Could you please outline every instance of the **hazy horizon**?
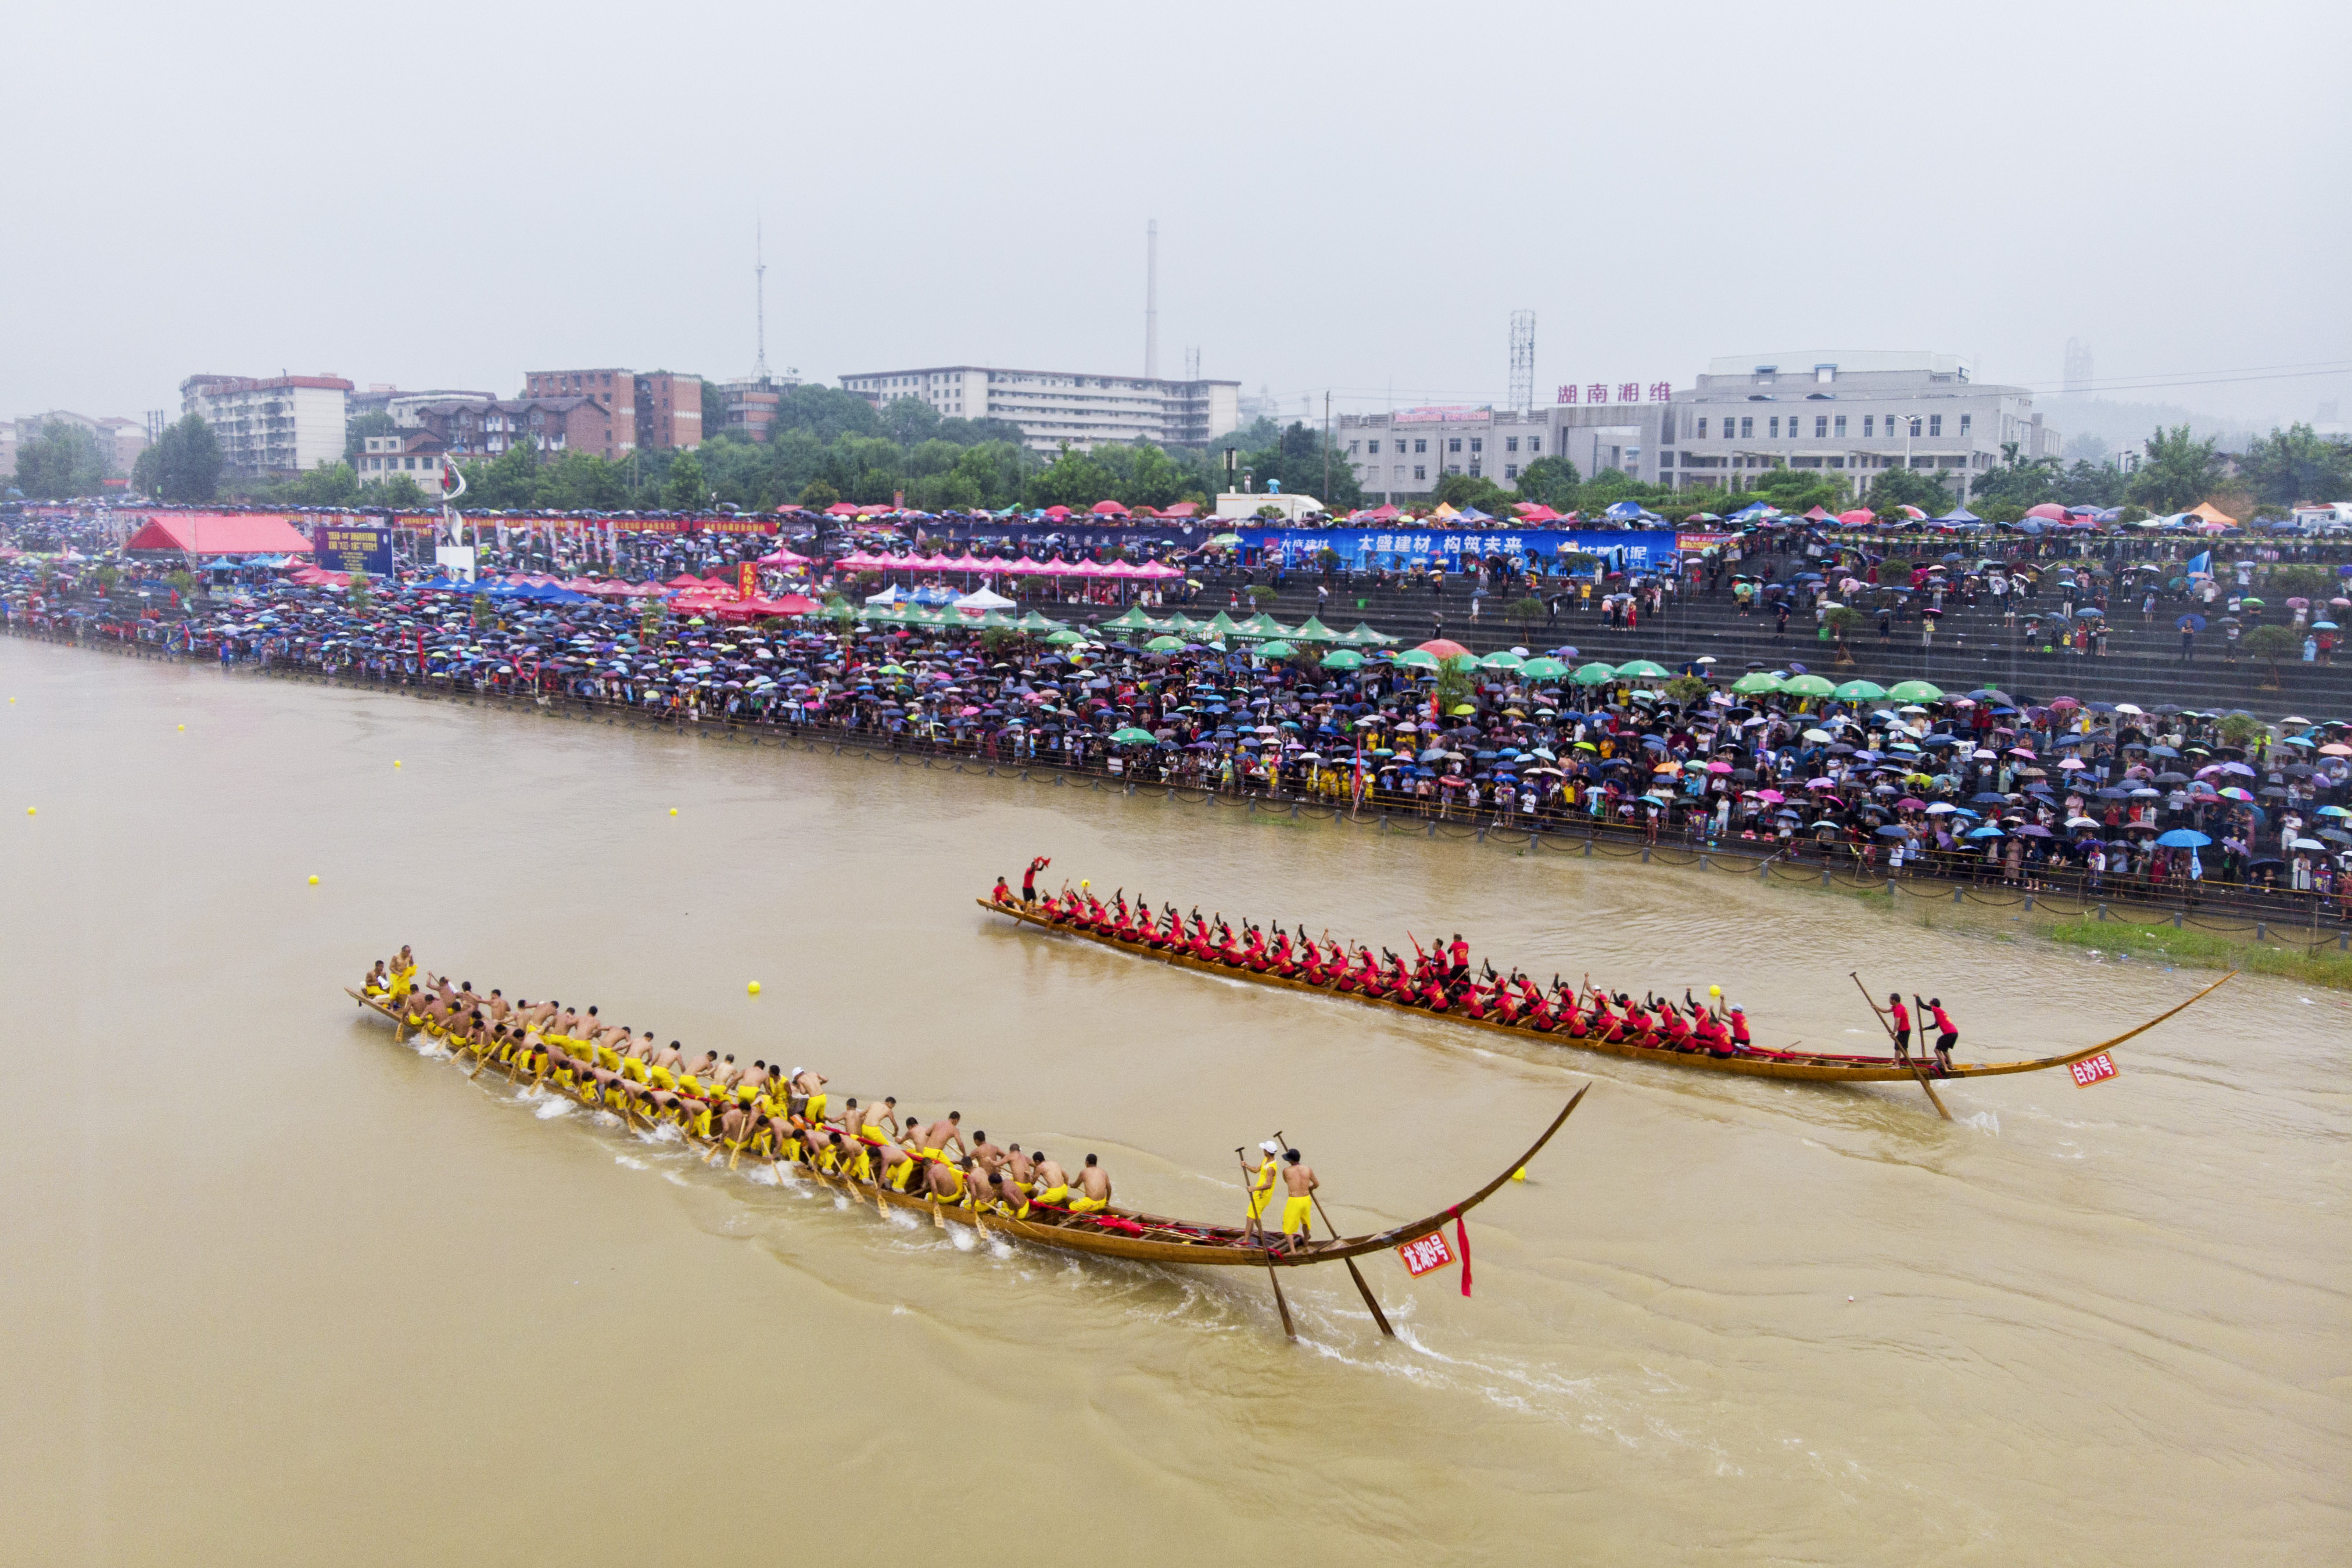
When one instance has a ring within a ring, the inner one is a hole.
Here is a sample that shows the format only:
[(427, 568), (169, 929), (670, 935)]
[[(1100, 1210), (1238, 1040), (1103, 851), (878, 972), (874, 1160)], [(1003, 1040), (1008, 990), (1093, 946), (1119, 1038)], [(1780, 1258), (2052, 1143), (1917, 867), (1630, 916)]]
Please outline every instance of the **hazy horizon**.
[(0, 268), (11, 301), (0, 414), (176, 413), (184, 375), (337, 372), (357, 382), (516, 392), (526, 371), (617, 365), (740, 378), (753, 362), (752, 228), (765, 224), (768, 364), (808, 378), (962, 362), (1131, 374), (1142, 371), (1145, 223), (1160, 223), (1159, 371), (1234, 379), (1298, 412), (1505, 397), (1509, 312), (1537, 311), (1537, 401), (1565, 381), (1688, 384), (1713, 357), (1789, 348), (1923, 349), (1970, 356), (1979, 378), (2058, 392), (2068, 338), (2091, 344), (2099, 398), (2187, 407), (2234, 423), (2309, 420), (2323, 399), (2352, 406), (2352, 331), (2338, 279), (2352, 228), (2336, 158), (2351, 129), (2335, 76), (2352, 30), (2340, 10), (1985, 7), (1952, 24), (1858, 5), (1587, 16), (1537, 6), (1204, 8), (1172, 33), (1076, 6), (687, 12), (665, 33), (620, 7), (411, 8), (396, 25), (275, 3), (194, 13), (141, 4), (20, 17), (10, 128), (16, 240)]

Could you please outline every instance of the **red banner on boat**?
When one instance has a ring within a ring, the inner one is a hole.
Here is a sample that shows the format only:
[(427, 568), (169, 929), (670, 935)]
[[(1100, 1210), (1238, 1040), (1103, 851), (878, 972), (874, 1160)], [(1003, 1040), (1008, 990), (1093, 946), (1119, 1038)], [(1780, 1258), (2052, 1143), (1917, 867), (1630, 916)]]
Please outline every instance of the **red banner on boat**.
[(2102, 1052), (2085, 1060), (2069, 1064), (2069, 1070), (2077, 1086), (2087, 1087), (2103, 1081), (2115, 1078), (2118, 1071), (2109, 1053)]
[(1442, 1231), (1434, 1231), (1398, 1246), (1396, 1250), (1411, 1275), (1416, 1278), (1437, 1270), (1451, 1266), (1456, 1261)]

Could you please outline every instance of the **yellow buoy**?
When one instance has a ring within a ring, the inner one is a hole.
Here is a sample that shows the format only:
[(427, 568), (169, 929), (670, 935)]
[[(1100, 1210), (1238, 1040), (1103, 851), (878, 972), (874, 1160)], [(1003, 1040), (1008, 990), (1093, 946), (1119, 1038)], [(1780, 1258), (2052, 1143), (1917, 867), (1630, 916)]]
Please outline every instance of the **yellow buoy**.
[(179, 731), (184, 732), (185, 728), (184, 724), (181, 724), (176, 727)]
[(37, 814), (37, 808), (29, 806), (26, 809), (26, 815), (31, 816)]
[(308, 880), (310, 885), (315, 885), (319, 884), (320, 879), (316, 874), (311, 874)]
[(1523, 1182), (1527, 1179), (1527, 1169), (1523, 1166), (1514, 1171), (1511, 1179)]
[(668, 814), (674, 818), (678, 815), (678, 809), (675, 808), (670, 808)]
[(761, 988), (760, 981), (754, 980), (748, 983), (747, 990), (750, 995), (755, 996), (761, 993)]
[(403, 768), (403, 762), (396, 758), (393, 766), (397, 769)]

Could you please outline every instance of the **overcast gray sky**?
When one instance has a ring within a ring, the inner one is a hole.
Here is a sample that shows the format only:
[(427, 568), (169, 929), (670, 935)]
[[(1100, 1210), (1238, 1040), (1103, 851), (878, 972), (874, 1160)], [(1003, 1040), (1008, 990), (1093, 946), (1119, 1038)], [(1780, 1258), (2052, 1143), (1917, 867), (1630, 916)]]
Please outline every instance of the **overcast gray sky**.
[(1981, 378), (2056, 384), (2070, 335), (2092, 344), (2101, 382), (2212, 382), (2110, 393), (2249, 417), (2309, 417), (2322, 397), (2352, 404), (2352, 374), (2275, 380), (2273, 367), (2352, 363), (2346, 8), (2321, 5), (804, 5), (153, 4), (133, 1), (17, 13), (0, 110), (8, 135), (0, 413), (176, 411), (186, 373), (338, 372), (359, 382), (518, 392), (525, 370), (606, 365), (739, 376), (752, 362), (751, 225), (767, 225), (769, 361), (810, 377), (961, 361), (1116, 372), (1141, 370), (1144, 222), (1160, 220), (1161, 373), (1199, 347), (1202, 373), (1343, 406), (1502, 397), (1511, 309), (1538, 311), (1538, 382), (1689, 381), (1711, 356), (1769, 350), (1917, 348), (1975, 355)]

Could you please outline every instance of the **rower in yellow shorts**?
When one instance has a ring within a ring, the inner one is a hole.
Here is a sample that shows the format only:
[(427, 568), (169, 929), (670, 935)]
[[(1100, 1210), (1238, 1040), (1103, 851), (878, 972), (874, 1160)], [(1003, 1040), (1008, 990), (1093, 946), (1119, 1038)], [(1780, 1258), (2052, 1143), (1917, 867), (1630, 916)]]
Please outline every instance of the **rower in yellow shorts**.
[(1073, 1197), (1068, 1204), (1069, 1212), (1079, 1214), (1100, 1213), (1109, 1207), (1112, 1196), (1111, 1183), (1107, 1172), (1100, 1167), (1096, 1155), (1090, 1153), (1086, 1155), (1078, 1178), (1079, 1196)]
[(1285, 1167), (1281, 1173), (1288, 1194), (1284, 1207), (1283, 1229), (1286, 1243), (1294, 1249), (1311, 1239), (1312, 1194), (1319, 1184), (1312, 1168), (1304, 1165), (1300, 1152), (1293, 1147), (1284, 1152)]

